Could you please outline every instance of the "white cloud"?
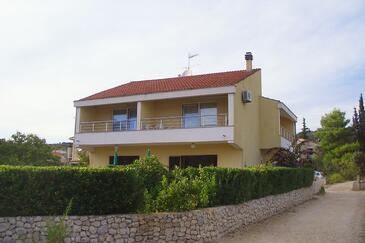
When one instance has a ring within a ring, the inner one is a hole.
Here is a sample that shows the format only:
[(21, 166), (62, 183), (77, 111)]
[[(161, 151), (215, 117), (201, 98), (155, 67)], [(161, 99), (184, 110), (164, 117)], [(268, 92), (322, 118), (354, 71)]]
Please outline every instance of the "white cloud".
[(239, 69), (243, 67), (244, 52), (249, 50), (254, 52), (254, 65), (263, 69), (263, 89), (264, 95), (283, 100), (301, 117), (306, 117), (308, 123), (313, 129), (319, 126), (320, 116), (336, 106), (351, 113), (360, 92), (364, 93), (365, 63), (363, 56), (365, 52), (365, 4), (361, 1), (228, 1), (205, 1), (83, 1), (1, 1), (0, 7), (0, 99), (2, 110), (0, 117), (0, 137), (7, 137), (17, 130), (36, 133), (53, 142), (65, 140), (73, 134), (74, 100), (130, 80), (174, 76), (181, 72), (186, 64), (186, 56), (189, 51), (201, 54), (194, 61), (194, 73), (203, 73)]

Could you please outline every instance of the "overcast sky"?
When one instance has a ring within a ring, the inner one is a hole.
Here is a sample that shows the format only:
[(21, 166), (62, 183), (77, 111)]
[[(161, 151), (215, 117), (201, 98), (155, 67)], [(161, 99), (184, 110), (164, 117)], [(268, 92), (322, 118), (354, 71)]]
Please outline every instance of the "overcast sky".
[(216, 1), (212, 0), (198, 1), (65, 1), (33, 1), (0, 0), (0, 137), (7, 138), (17, 131), (37, 134), (51, 142), (67, 141), (74, 133), (74, 100), (129, 81), (176, 76), (185, 69), (187, 53), (200, 53), (193, 61), (193, 74), (244, 69), (244, 52), (252, 50), (254, 57), (254, 67), (262, 68), (263, 95), (284, 101), (299, 117), (298, 127), (300, 127), (302, 117), (306, 117), (308, 126), (312, 129), (319, 128), (321, 116), (337, 107), (347, 112), (349, 119), (361, 92), (365, 93), (365, 4), (364, 0), (278, 1)]

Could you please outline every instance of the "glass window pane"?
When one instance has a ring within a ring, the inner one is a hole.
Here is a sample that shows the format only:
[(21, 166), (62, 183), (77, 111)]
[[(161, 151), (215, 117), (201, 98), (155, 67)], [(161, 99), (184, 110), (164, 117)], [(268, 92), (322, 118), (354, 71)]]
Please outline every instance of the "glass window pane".
[(126, 130), (127, 122), (127, 111), (125, 110), (114, 110), (113, 113), (113, 120), (112, 118), (113, 126), (113, 131), (121, 131)]
[(136, 108), (130, 108), (128, 111), (128, 130), (136, 130), (137, 126), (137, 121), (136, 116), (137, 118), (137, 112)]
[(183, 127), (185, 128), (189, 128), (200, 127), (200, 122), (199, 109), (198, 104), (190, 104), (188, 105), (183, 105)]
[(203, 126), (216, 126), (217, 124), (217, 108), (216, 104), (212, 104), (201, 104), (200, 106), (201, 124)]

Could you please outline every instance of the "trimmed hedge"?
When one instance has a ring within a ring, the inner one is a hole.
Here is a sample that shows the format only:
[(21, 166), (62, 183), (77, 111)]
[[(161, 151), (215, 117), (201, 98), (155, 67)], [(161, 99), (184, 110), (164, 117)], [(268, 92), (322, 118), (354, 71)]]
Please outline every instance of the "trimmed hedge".
[(62, 215), (70, 200), (72, 199), (72, 205), (70, 215), (89, 215), (114, 214), (136, 212), (138, 208), (143, 206), (143, 200), (145, 188), (142, 181), (133, 168), (115, 168), (93, 169), (78, 167), (42, 167), (20, 166), (0, 166), (0, 216)]
[(254, 199), (287, 192), (304, 187), (312, 186), (313, 178), (313, 170), (304, 168), (292, 168), (261, 166), (238, 169), (211, 167), (179, 169), (169, 172), (160, 165), (155, 157), (143, 159), (130, 166), (95, 169), (80, 167), (42, 167), (20, 166), (0, 166), (0, 216), (62, 215), (62, 214), (72, 198), (72, 204), (69, 215), (95, 215), (143, 212), (183, 211), (207, 207), (242, 203)]
[[(193, 168), (189, 168), (182, 170), (177, 170), (170, 179), (170, 183), (165, 183), (155, 202), (155, 207), (156, 211), (183, 211), (193, 209), (192, 204), (197, 206), (194, 208), (213, 206), (236, 204), (263, 197), (287, 192), (304, 187), (308, 187), (312, 185), (314, 175), (312, 169), (302, 168), (270, 167), (264, 166), (240, 169), (222, 168), (215, 167)], [(195, 187), (195, 195), (192, 190), (188, 190), (186, 178), (190, 181), (191, 187)], [(184, 187), (176, 187), (179, 183), (184, 185)], [(176, 205), (177, 201), (184, 205)], [(201, 188), (196, 188), (199, 184)]]

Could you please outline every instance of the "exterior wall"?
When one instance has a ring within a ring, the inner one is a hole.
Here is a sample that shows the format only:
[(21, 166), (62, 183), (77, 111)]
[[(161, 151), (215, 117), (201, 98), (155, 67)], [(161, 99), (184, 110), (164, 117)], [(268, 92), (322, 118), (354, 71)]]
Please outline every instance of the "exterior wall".
[(285, 117), (280, 117), (280, 125), (286, 129), (286, 130), (290, 132), (294, 135), (294, 125), (295, 123), (291, 120)]
[[(217, 165), (221, 167), (230, 167), (232, 168), (239, 167), (242, 160), (242, 151), (228, 144), (195, 144), (195, 148), (191, 148), (190, 144), (184, 145), (156, 145), (146, 146), (148, 145), (140, 146), (124, 146), (120, 145), (118, 153), (119, 156), (131, 155), (135, 155), (140, 156), (140, 158), (144, 157), (149, 146), (152, 155), (156, 155), (164, 166), (168, 167), (169, 161), (169, 156), (190, 155), (209, 155), (218, 154), (218, 161)], [(90, 153), (90, 166), (95, 167), (102, 167), (108, 165), (109, 161), (109, 156), (112, 156), (114, 153), (114, 147), (110, 146), (111, 147), (98, 147), (91, 149), (89, 149)]]
[[(182, 116), (182, 104), (203, 103), (217, 103), (218, 114), (227, 114), (227, 95), (218, 95), (216, 96), (203, 96), (187, 98), (173, 99), (164, 100), (146, 101), (141, 101), (141, 118), (159, 117)], [(126, 103), (128, 104), (107, 105), (103, 106), (89, 107), (80, 107), (80, 122), (91, 121), (103, 121), (112, 120), (113, 110), (118, 109), (123, 109), (132, 107), (136, 108), (136, 103)]]
[(96, 115), (95, 117), (96, 112), (95, 107), (82, 107), (84, 108), (79, 108), (80, 110), (80, 122), (91, 121), (96, 120)]
[[(234, 101), (234, 125), (235, 127), (234, 140), (237, 145), (238, 146), (243, 149), (243, 166), (252, 165), (260, 163), (262, 159), (260, 148), (260, 108), (261, 86), (261, 71), (258, 71), (244, 80), (237, 84), (235, 96)], [(244, 104), (241, 100), (241, 93), (245, 90), (249, 90), (252, 92), (253, 98), (252, 102)]]
[[(263, 220), (313, 198), (313, 195), (318, 192), (323, 185), (323, 181), (315, 181), (311, 187), (299, 189), (286, 193), (254, 200), (242, 204), (209, 208), (180, 213), (133, 214), (98, 216), (70, 216), (66, 218), (65, 223), (70, 228), (69, 237), (65, 239), (65, 242), (116, 242), (120, 243), (125, 242), (214, 242), (218, 240), (223, 236), (241, 227), (246, 227), (251, 224), (257, 223)], [(62, 218), (58, 216), (54, 217), (16, 217), (0, 218), (0, 238), (5, 242), (33, 242), (45, 242), (47, 237), (47, 222), (58, 221)]]
[(113, 110), (120, 109), (132, 108), (136, 108), (138, 104), (134, 103), (129, 103), (125, 104), (109, 105), (104, 106), (88, 107), (81, 107), (80, 110), (80, 120), (81, 122), (94, 121), (107, 121), (112, 120), (113, 112)]
[(277, 101), (269, 99), (264, 97), (260, 97), (260, 144), (262, 149), (267, 149), (276, 147), (280, 147), (280, 114)]
[(146, 104), (142, 107), (142, 119), (144, 118), (157, 117), (161, 117), (182, 116), (182, 107), (184, 104), (203, 103), (217, 103), (218, 114), (223, 114), (221, 113), (227, 114), (227, 95), (220, 95), (218, 96), (196, 97), (176, 99), (163, 100), (151, 101), (146, 101), (142, 103)]

